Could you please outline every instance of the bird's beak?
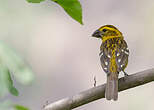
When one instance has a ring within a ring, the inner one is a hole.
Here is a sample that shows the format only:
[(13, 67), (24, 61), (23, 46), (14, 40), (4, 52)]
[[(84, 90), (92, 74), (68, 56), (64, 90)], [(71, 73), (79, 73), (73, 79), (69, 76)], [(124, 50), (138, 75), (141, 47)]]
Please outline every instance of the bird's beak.
[(92, 37), (101, 38), (100, 32), (101, 31), (97, 30), (92, 34)]

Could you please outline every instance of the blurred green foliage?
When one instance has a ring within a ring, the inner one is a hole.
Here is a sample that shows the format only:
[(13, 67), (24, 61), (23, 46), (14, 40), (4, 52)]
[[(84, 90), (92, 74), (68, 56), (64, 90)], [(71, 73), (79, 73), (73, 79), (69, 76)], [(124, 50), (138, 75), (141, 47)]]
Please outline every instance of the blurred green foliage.
[[(60, 5), (67, 13), (69, 15), (75, 20), (79, 22), (81, 24), (83, 24), (82, 19), (82, 8), (80, 2), (77, 0), (50, 0)], [(27, 0), (28, 2), (33, 3), (39, 3), (45, 0)]]
[(29, 109), (23, 106), (19, 105), (14, 105), (14, 108), (17, 110), (29, 110)]
[[(19, 94), (19, 92), (14, 85), (14, 80), (19, 83), (25, 85), (31, 84), (34, 79), (34, 75), (31, 69), (19, 55), (11, 48), (6, 45), (2, 42), (0, 42), (0, 98), (1, 98), (8, 95), (9, 94), (13, 94), (11, 95), (18, 96)], [(51, 1), (56, 3), (62, 7), (67, 13), (69, 15), (75, 20), (79, 22), (81, 24), (83, 24), (82, 19), (82, 8), (80, 2), (77, 0), (51, 0)], [(14, 102), (4, 100), (4, 102), (1, 102), (0, 105), (0, 110), (29, 110), (29, 109), (23, 106), (16, 104), (12, 103)], [(26, 0), (30, 3), (39, 3), (46, 0)]]
[(28, 2), (33, 3), (39, 3), (45, 0), (27, 0)]
[(17, 55), (17, 53), (11, 48), (10, 48), (4, 44), (5, 43), (0, 42), (0, 58), (1, 60), (0, 65), (4, 65), (3, 66), (5, 69), (6, 67), (5, 72), (7, 68), (13, 75), (19, 83), (24, 84), (22, 85), (27, 85), (31, 83), (33, 81), (34, 77), (34, 76), (31, 70), (19, 55)]
[(0, 110), (30, 110), (28, 108), (17, 104), (12, 103), (14, 102), (8, 101), (3, 101), (5, 102), (1, 102), (0, 105)]
[(63, 7), (63, 8), (70, 16), (81, 24), (83, 24), (82, 19), (82, 10), (80, 2), (77, 0), (52, 0), (57, 3), (62, 7)]
[[(3, 43), (1, 41), (0, 44), (0, 98), (1, 98), (9, 94), (10, 93), (15, 96), (18, 96), (19, 94), (18, 90), (14, 87), (13, 80), (11, 76), (14, 76), (15, 80), (21, 84), (26, 85), (32, 83), (33, 79), (34, 79), (34, 75), (30, 68), (25, 63), (19, 55), (17, 55), (17, 53)], [(0, 103), (0, 110), (12, 110), (13, 107), (13, 110), (28, 110), (28, 109), (22, 106), (15, 106), (9, 102), (4, 102), (6, 103)]]
[[(11, 75), (9, 71), (6, 67), (4, 67), (2, 68), (7, 70), (6, 71), (2, 71), (1, 74), (6, 74), (6, 80), (5, 78), (6, 82), (6, 83), (8, 87), (9, 92), (13, 95), (16, 96), (20, 95), (19, 94), (18, 90), (14, 87), (13, 82), (12, 78), (11, 80)], [(1, 65), (1, 67), (2, 67), (2, 66)]]

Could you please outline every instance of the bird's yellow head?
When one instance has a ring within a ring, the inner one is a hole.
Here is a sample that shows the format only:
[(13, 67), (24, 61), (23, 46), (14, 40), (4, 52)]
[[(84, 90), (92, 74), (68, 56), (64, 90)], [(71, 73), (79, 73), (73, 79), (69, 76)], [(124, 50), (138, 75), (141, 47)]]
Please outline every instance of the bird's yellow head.
[(92, 34), (92, 36), (97, 38), (101, 38), (103, 42), (107, 40), (108, 39), (116, 38), (119, 37), (123, 37), (122, 34), (115, 26), (111, 25), (105, 25), (101, 27)]

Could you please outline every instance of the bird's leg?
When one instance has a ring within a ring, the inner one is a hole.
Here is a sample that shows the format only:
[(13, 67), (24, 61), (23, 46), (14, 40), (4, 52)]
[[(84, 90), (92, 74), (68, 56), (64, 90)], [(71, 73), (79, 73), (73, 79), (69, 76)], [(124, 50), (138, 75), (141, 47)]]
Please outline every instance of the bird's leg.
[(126, 81), (126, 79), (124, 79), (128, 76), (130, 76), (124, 71), (123, 70), (124, 76), (123, 80)]
[(130, 76), (124, 71), (123, 70), (124, 76)]

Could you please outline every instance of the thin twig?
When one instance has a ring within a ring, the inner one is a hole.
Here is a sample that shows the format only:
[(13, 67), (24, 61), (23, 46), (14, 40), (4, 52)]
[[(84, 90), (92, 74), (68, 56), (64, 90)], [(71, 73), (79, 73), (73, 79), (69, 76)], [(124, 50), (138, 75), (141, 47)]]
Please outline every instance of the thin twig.
[(96, 76), (94, 76), (94, 87), (96, 87)]
[[(107, 84), (102, 84), (104, 85), (97, 86), (85, 91), (78, 94), (69, 98), (66, 98), (50, 104), (45, 107), (44, 110), (70, 110), (80, 106), (91, 102), (105, 97), (105, 85)], [(143, 72), (138, 72), (134, 74), (124, 77), (120, 78), (119, 81), (119, 91), (121, 91), (138, 86), (148, 83), (152, 81), (154, 81), (154, 69), (148, 69), (150, 70), (141, 71)]]

